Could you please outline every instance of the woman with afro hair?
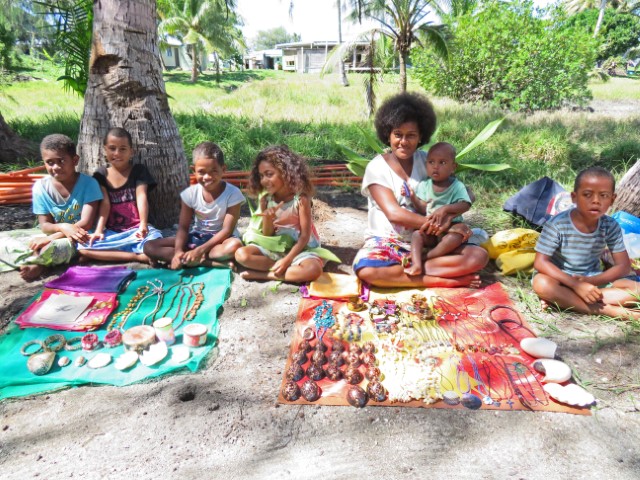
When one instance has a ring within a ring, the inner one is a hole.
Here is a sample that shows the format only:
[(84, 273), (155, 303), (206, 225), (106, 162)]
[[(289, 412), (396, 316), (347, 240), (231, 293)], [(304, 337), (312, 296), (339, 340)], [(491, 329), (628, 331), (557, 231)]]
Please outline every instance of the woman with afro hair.
[(372, 285), (384, 287), (477, 287), (481, 284), (478, 272), (486, 265), (488, 258), (486, 251), (478, 246), (463, 244), (448, 255), (426, 260), (421, 275), (408, 275), (403, 267), (409, 262), (411, 234), (414, 230), (421, 229), (431, 235), (439, 235), (448, 230), (453, 216), (446, 218), (443, 224), (436, 225), (426, 221), (424, 216), (415, 212), (409, 194), (427, 175), (425, 163), (427, 153), (417, 148), (429, 142), (436, 128), (436, 117), (432, 104), (423, 96), (416, 93), (401, 93), (386, 100), (376, 114), (375, 127), (379, 139), (390, 148), (390, 152), (375, 157), (367, 166), (363, 180), (361, 192), (368, 200), (368, 227), (365, 233), (365, 243), (354, 260), (354, 270), (359, 278)]

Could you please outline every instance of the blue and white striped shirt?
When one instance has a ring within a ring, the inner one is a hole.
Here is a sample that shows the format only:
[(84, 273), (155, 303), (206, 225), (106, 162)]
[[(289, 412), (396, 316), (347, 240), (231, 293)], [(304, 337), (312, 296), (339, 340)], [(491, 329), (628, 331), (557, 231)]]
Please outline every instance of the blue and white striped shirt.
[(588, 275), (603, 271), (599, 260), (606, 246), (613, 253), (625, 251), (621, 228), (614, 219), (606, 215), (600, 218), (597, 229), (592, 233), (583, 233), (578, 230), (573, 223), (570, 216), (572, 209), (558, 214), (546, 222), (535, 248), (536, 252), (549, 256), (553, 264), (568, 274)]

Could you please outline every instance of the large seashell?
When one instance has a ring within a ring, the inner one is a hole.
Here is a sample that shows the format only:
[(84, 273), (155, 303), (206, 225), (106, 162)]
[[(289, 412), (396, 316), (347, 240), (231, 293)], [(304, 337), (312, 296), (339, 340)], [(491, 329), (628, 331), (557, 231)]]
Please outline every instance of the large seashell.
[(27, 367), (31, 373), (41, 376), (47, 374), (50, 370), (52, 366), (56, 356), (55, 352), (49, 352), (38, 353), (30, 356), (27, 362)]
[(344, 345), (342, 341), (338, 339), (333, 339), (331, 343), (332, 352), (343, 352), (345, 349)]
[(323, 369), (320, 365), (313, 363), (307, 368), (306, 375), (312, 380), (317, 381), (321, 380), (325, 377), (325, 373)]
[(148, 366), (152, 366), (160, 362), (167, 356), (168, 352), (168, 348), (166, 342), (159, 342), (152, 345), (147, 349), (149, 350), (144, 350), (140, 356), (140, 361), (143, 365)]
[(333, 364), (329, 364), (326, 368), (325, 372), (327, 377), (332, 381), (339, 381), (342, 377), (342, 372), (337, 365)]
[(300, 351), (304, 351), (305, 353), (309, 353), (312, 349), (312, 347), (309, 341), (307, 340), (302, 340), (299, 342), (298, 349)]
[(98, 353), (93, 357), (89, 360), (87, 365), (89, 368), (96, 369), (102, 368), (106, 366), (111, 363), (112, 357), (109, 353)]
[(520, 345), (523, 350), (532, 357), (541, 358), (553, 359), (557, 348), (557, 344), (547, 339), (541, 338), (529, 337), (521, 340)]
[(475, 410), (479, 409), (482, 405), (482, 400), (477, 396), (473, 394), (468, 393), (464, 393), (461, 400), (461, 404), (468, 409)]
[(307, 362), (307, 355), (305, 351), (304, 350), (300, 350), (294, 353), (293, 352), (292, 358), (293, 362), (297, 363), (300, 365), (302, 365)]
[(374, 344), (370, 341), (369, 341), (365, 343), (364, 343), (362, 347), (363, 352), (366, 353), (375, 353), (376, 349)]
[(347, 400), (350, 405), (357, 408), (363, 408), (366, 404), (368, 400), (368, 397), (366, 393), (361, 387), (357, 386), (351, 386), (347, 393)]
[(376, 361), (376, 358), (374, 354), (369, 352), (370, 353), (363, 353), (361, 357), (361, 359), (365, 365), (369, 366), (371, 365), (375, 365)]
[(320, 350), (316, 350), (313, 354), (311, 359), (312, 363), (315, 363), (321, 366), (328, 362), (327, 358), (324, 353), (324, 352)]
[(362, 363), (360, 358), (360, 354), (355, 352), (349, 352), (346, 357), (346, 361), (349, 366), (353, 368), (355, 368), (359, 367)]
[(316, 337), (313, 329), (309, 327), (306, 327), (302, 333), (303, 340), (304, 339), (309, 341)]
[(365, 372), (365, 377), (369, 380), (379, 380), (380, 378), (381, 372), (379, 368), (373, 365), (369, 365), (371, 366), (368, 366)]
[(296, 382), (292, 381), (287, 381), (283, 387), (281, 392), (284, 399), (291, 402), (295, 401), (301, 396), (301, 391), (299, 387)]
[(595, 401), (595, 397), (584, 389), (576, 384), (570, 384), (565, 386), (555, 383), (549, 383), (542, 386), (549, 396), (558, 401), (570, 405), (584, 407), (593, 404)]
[(179, 345), (172, 348), (172, 353), (171, 358), (177, 363), (183, 363), (189, 360), (191, 353), (190, 349), (184, 345)]
[(303, 384), (301, 388), (301, 392), (303, 397), (309, 402), (313, 402), (319, 399), (321, 395), (321, 391), (318, 385), (312, 380), (308, 379)]
[(58, 366), (63, 367), (64, 367), (70, 364), (71, 362), (70, 358), (65, 356), (61, 356), (58, 360)]
[(115, 368), (122, 371), (132, 367), (138, 360), (138, 354), (134, 351), (126, 351), (119, 356), (116, 360), (114, 364)]
[(569, 366), (563, 362), (551, 359), (539, 359), (533, 362), (533, 368), (539, 372), (545, 374), (545, 376), (542, 380), (543, 382), (558, 383), (563, 383), (571, 378), (572, 372)]
[(461, 400), (460, 401), (460, 396), (454, 391), (445, 391), (443, 394), (443, 401), (448, 405), (453, 405), (451, 406), (459, 405)]
[(361, 372), (356, 368), (349, 366), (344, 373), (344, 377), (349, 384), (356, 385), (362, 382), (363, 376)]
[(354, 353), (358, 355), (359, 357), (362, 353), (362, 348), (356, 344), (350, 344), (348, 349), (349, 353)]
[(78, 367), (82, 367), (86, 362), (86, 358), (83, 356), (78, 356), (75, 360), (74, 362), (74, 366)]
[(289, 367), (286, 374), (287, 379), (295, 381), (299, 381), (303, 378), (305, 374), (304, 370), (301, 365), (295, 362), (292, 362)]
[(319, 338), (314, 348), (315, 348), (316, 351), (320, 351), (325, 352), (328, 350), (328, 346), (325, 344), (323, 340)]
[(385, 388), (382, 383), (376, 380), (373, 380), (368, 383), (367, 388), (367, 393), (370, 399), (376, 402), (381, 402), (385, 401), (387, 397), (387, 393)]
[(342, 355), (342, 352), (335, 350), (330, 353), (329, 358), (329, 363), (333, 364), (339, 367), (340, 366), (344, 365), (344, 359)]

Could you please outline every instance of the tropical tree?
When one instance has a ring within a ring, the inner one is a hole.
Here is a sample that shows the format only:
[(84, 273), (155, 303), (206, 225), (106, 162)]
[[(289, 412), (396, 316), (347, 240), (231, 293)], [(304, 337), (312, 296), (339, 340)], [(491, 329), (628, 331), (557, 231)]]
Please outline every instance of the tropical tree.
[(162, 19), (158, 27), (161, 34), (167, 34), (177, 36), (190, 49), (192, 60), (192, 70), (191, 81), (195, 82), (198, 76), (199, 68), (199, 57), (202, 52), (208, 53), (213, 52), (229, 55), (244, 44), (241, 33), (237, 25), (238, 19), (232, 9), (235, 8), (235, 0), (175, 0), (160, 2), (160, 15)]
[(98, 165), (103, 164), (102, 139), (110, 127), (123, 127), (131, 133), (136, 151), (134, 161), (145, 163), (159, 184), (150, 197), (151, 217), (156, 226), (165, 227), (173, 224), (179, 213), (179, 191), (188, 186), (188, 168), (182, 144), (176, 124), (170, 112), (162, 72), (156, 25), (156, 0), (101, 0), (94, 3), (93, 38), (84, 108), (78, 142), (82, 170), (92, 172)]
[(590, 9), (599, 9), (599, 14), (594, 29), (593, 37), (595, 38), (598, 34), (602, 25), (605, 11), (608, 6), (621, 12), (625, 12), (637, 14), (640, 13), (640, 1), (636, 0), (564, 0), (564, 2), (566, 9), (569, 14), (573, 14)]
[(617, 186), (617, 197), (614, 207), (619, 210), (623, 210), (637, 217), (640, 217), (640, 161), (637, 161), (627, 172)]
[(299, 34), (293, 33), (289, 33), (284, 27), (280, 26), (271, 29), (258, 31), (252, 42), (252, 50), (263, 50), (272, 49), (277, 44), (293, 42), (299, 41), (301, 37)]
[(1, 113), (0, 114), (0, 164), (5, 163), (13, 163), (19, 160), (31, 158), (34, 158), (37, 153), (37, 146), (29, 141), (18, 136), (6, 123)]
[(436, 10), (432, 0), (351, 0), (353, 10), (351, 18), (358, 21), (363, 17), (373, 20), (380, 25), (363, 34), (369, 38), (376, 35), (382, 35), (391, 39), (398, 57), (399, 67), (399, 86), (401, 91), (406, 91), (407, 79), (406, 67), (410, 52), (414, 44), (422, 45), (429, 44), (443, 56), (447, 56), (447, 45), (444, 35), (443, 25), (433, 25), (427, 18), (429, 14)]

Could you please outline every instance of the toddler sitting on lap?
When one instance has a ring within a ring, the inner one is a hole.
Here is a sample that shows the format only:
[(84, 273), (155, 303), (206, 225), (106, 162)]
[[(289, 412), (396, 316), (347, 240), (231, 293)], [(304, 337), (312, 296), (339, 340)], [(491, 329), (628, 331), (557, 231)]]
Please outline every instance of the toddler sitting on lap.
[[(581, 313), (639, 318), (640, 312), (637, 308), (640, 285), (631, 274), (630, 260), (626, 251), (620, 226), (606, 214), (615, 199), (615, 180), (611, 173), (601, 167), (592, 167), (578, 173), (571, 196), (576, 208), (562, 212), (546, 222), (537, 244), (534, 266), (536, 273), (533, 279), (533, 288), (543, 302), (565, 309), (572, 309)], [(606, 246), (612, 252), (613, 266), (606, 270), (602, 270), (600, 258)]]

